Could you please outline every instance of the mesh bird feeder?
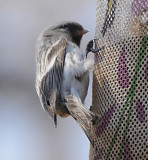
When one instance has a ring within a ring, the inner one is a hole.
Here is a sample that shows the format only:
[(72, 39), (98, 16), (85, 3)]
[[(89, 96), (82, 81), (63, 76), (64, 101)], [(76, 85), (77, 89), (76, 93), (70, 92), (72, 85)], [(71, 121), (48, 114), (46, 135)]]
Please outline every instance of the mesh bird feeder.
[(95, 55), (95, 67), (93, 77), (93, 105), (92, 110), (102, 116), (102, 120), (98, 126), (93, 129), (94, 148), (91, 145), (89, 159), (92, 160), (147, 160), (147, 144), (148, 124), (147, 122), (148, 118), (147, 113), (148, 115), (148, 0), (97, 0), (96, 33), (95, 37), (96, 47), (106, 46), (99, 53)]

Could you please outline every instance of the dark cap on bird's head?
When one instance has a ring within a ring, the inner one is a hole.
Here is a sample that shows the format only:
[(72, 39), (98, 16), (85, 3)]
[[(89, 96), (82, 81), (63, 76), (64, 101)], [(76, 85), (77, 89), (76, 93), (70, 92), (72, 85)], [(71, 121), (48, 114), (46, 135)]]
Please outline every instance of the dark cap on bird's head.
[(65, 34), (69, 34), (71, 37), (73, 42), (77, 44), (79, 47), (80, 45), (80, 43), (83, 35), (87, 33), (88, 31), (83, 28), (82, 25), (78, 24), (80, 23), (72, 22), (65, 22), (61, 23), (58, 25), (51, 28), (53, 30), (55, 30), (59, 32), (63, 32)]

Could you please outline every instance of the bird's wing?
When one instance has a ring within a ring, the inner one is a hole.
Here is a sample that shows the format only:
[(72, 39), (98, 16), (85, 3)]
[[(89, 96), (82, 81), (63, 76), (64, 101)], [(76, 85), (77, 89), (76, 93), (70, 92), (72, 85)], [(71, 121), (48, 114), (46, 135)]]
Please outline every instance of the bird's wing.
[[(59, 97), (61, 86), (64, 65), (65, 61), (66, 49), (67, 41), (65, 38), (61, 38), (48, 49), (46, 54), (45, 54), (44, 58), (41, 58), (45, 61), (43, 62), (41, 62), (43, 67), (43, 64), (47, 66), (44, 66), (45, 70), (45, 74), (42, 76), (41, 81), (37, 82), (38, 93), (41, 101), (42, 105), (46, 111), (48, 111), (50, 115), (54, 120), (56, 126), (57, 120), (56, 113), (57, 105), (57, 101)], [(42, 70), (41, 68), (40, 70)]]

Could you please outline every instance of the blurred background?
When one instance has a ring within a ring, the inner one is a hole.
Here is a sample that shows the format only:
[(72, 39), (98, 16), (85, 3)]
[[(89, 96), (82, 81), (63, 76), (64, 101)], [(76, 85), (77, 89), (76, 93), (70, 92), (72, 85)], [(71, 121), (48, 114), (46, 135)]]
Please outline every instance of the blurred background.
[[(81, 45), (83, 52), (88, 41), (94, 37), (96, 12), (95, 1), (85, 0), (75, 0), (71, 1), (67, 0), (6, 0), (4, 1), (0, 0), (0, 68), (0, 160), (76, 160), (87, 160), (89, 152), (89, 143), (86, 137), (79, 127), (71, 117), (64, 119), (58, 118), (58, 128), (55, 129), (54, 125), (49, 118), (47, 113), (42, 109), (35, 90), (35, 48), (36, 40), (41, 31), (48, 26), (52, 25), (61, 21), (75, 21), (81, 23), (86, 29), (90, 31), (88, 34), (83, 37), (83, 41)], [(91, 90), (85, 103), (88, 108), (91, 104)]]

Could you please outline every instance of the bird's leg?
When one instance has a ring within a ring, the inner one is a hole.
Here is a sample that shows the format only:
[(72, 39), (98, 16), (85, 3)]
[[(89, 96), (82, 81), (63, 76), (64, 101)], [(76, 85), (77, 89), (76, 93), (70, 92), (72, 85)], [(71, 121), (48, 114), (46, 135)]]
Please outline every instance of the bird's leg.
[(92, 40), (87, 44), (86, 51), (86, 59), (89, 52), (97, 53), (103, 49), (104, 49), (104, 46), (100, 48), (94, 49), (94, 45), (95, 47), (94, 42), (95, 44), (94, 40)]
[(85, 108), (85, 107), (78, 98), (72, 95), (68, 95), (70, 96), (67, 96), (66, 100), (67, 100), (66, 104), (67, 108), (69, 111), (72, 117), (73, 117), (83, 130), (88, 138), (91, 144), (94, 145), (92, 134), (92, 127), (96, 125), (100, 122), (101, 118), (102, 117), (100, 117), (94, 113)]

